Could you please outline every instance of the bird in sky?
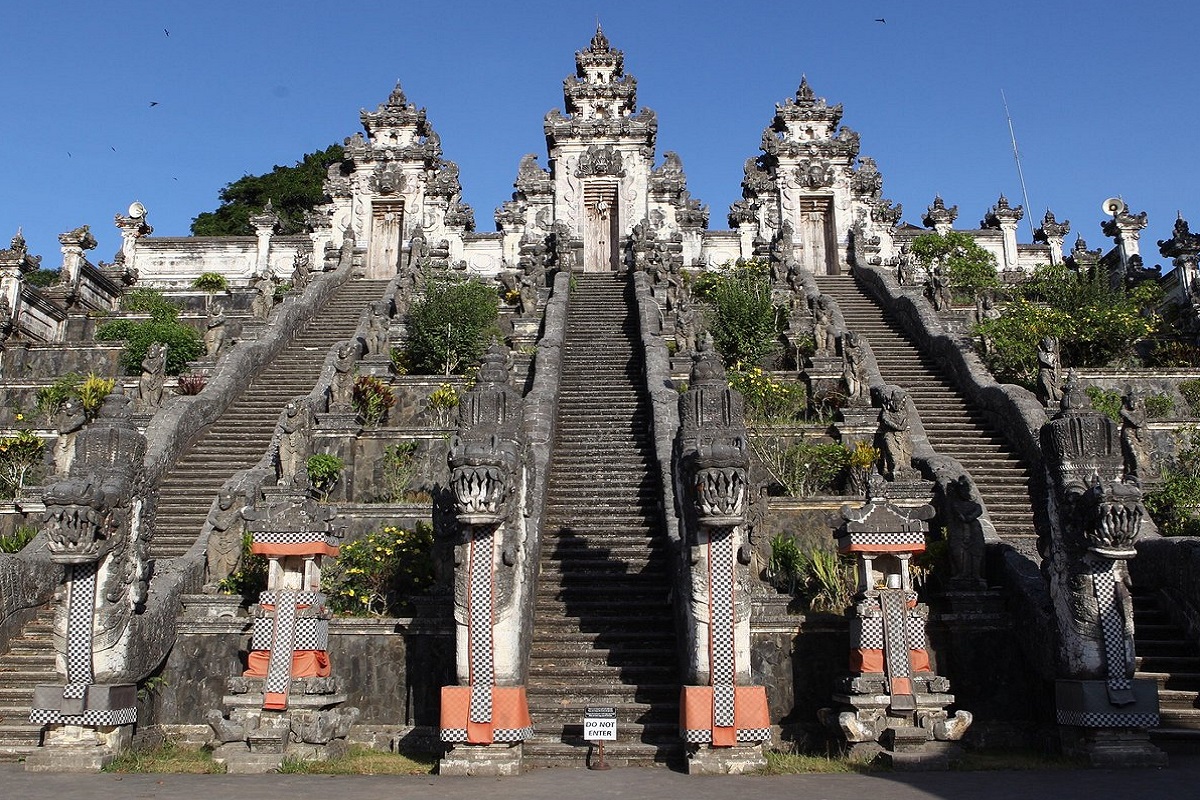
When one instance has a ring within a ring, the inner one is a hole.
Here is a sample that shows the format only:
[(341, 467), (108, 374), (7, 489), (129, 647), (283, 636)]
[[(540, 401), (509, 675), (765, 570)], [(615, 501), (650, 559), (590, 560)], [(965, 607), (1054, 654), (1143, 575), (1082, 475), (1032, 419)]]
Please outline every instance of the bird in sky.
[(159, 104), (158, 101), (151, 101), (149, 105), (152, 107), (156, 106)]
[(115, 146), (111, 146), (110, 144), (110, 149), (114, 152), (116, 152), (116, 150)]
[(168, 38), (170, 35), (169, 30), (165, 28), (164, 29), (164, 33)]
[(886, 24), (886, 19), (884, 18), (878, 18), (873, 21), (880, 23)]

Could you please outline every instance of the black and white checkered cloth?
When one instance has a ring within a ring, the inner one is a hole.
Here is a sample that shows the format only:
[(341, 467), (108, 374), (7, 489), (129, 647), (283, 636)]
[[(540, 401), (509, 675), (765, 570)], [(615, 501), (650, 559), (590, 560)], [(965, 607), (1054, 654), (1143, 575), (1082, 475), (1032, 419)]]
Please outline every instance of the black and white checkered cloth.
[(1127, 665), (1126, 652), (1127, 645), (1123, 611), (1119, 602), (1116, 589), (1117, 577), (1113, 574), (1118, 564), (1114, 561), (1105, 569), (1098, 569), (1092, 573), (1094, 592), (1097, 600), (1104, 647), (1107, 672), (1107, 685), (1111, 690), (1122, 691), (1130, 689), (1131, 683)]
[(476, 527), (470, 546), (468, 609), (469, 628), (468, 637), (471, 695), (469, 705), (469, 721), (477, 723), (489, 723), (492, 719), (492, 698), (491, 689), (494, 682), (494, 666), (492, 632), (492, 595), (494, 544), (494, 530), (490, 527)]

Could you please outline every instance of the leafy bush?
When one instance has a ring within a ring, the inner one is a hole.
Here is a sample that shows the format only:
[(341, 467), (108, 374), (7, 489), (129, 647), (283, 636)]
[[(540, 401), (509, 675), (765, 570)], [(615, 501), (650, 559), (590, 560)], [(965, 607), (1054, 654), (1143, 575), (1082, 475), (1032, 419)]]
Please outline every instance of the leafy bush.
[(1194, 415), (1200, 412), (1200, 379), (1189, 379), (1181, 382), (1177, 388), (1183, 398), (1188, 405), (1190, 412)]
[(169, 320), (176, 320), (181, 310), (179, 305), (165, 297), (159, 290), (148, 288), (136, 288), (128, 291), (121, 297), (121, 306), (125, 311), (133, 313), (145, 313), (156, 319)]
[(17, 526), (12, 535), (0, 535), (0, 553), (18, 553), (31, 541), (35, 538), (38, 532), (38, 527), (31, 525)]
[(168, 319), (151, 318), (143, 321), (119, 319), (106, 322), (97, 328), (95, 338), (102, 341), (125, 340), (126, 345), (121, 357), (121, 365), (127, 374), (139, 374), (149, 346), (156, 342), (167, 344), (166, 374), (177, 375), (187, 369), (188, 362), (198, 358), (206, 351), (201, 337), (194, 329), (178, 322), (174, 318)]
[(0, 498), (10, 500), (20, 496), (27, 483), (41, 466), (45, 449), (45, 443), (31, 431), (23, 430), (12, 436), (0, 437)]
[(1041, 266), (1030, 279), (1015, 288), (1016, 296), (1004, 307), (1000, 318), (980, 322), (974, 331), (983, 343), (981, 356), (998, 379), (1032, 387), (1037, 373), (1037, 344), (1045, 335), (1058, 338), (1064, 367), (1097, 367), (1132, 356), (1135, 344), (1155, 330), (1157, 318), (1153, 311), (1157, 289), (1144, 283), (1131, 292), (1110, 289), (1105, 276), (1095, 277), (1078, 274), (1064, 266)]
[(823, 493), (836, 492), (846, 474), (850, 461), (850, 453), (843, 445), (835, 443), (808, 442), (779, 436), (761, 435), (750, 438), (752, 448), (768, 472), (786, 495), (794, 497), (806, 497)]
[(90, 373), (81, 380), (77, 387), (76, 392), (86, 416), (90, 419), (94, 418), (101, 408), (106, 397), (111, 393), (115, 386), (115, 379), (100, 377), (94, 373)]
[(745, 400), (745, 409), (748, 420), (769, 423), (788, 423), (805, 419), (808, 399), (806, 387), (800, 382), (779, 380), (758, 367), (751, 366), (732, 370), (728, 374), (730, 386), (740, 392)]
[(1121, 394), (1115, 390), (1107, 390), (1094, 386), (1088, 386), (1085, 390), (1093, 408), (1109, 417), (1113, 421), (1120, 424), (1120, 414), (1123, 404), (1123, 399)]
[(1162, 533), (1169, 536), (1200, 535), (1200, 431), (1193, 427), (1177, 432), (1178, 450), (1174, 464), (1163, 472), (1163, 480), (1155, 489), (1145, 495), (1144, 504)]
[(345, 465), (342, 459), (330, 454), (318, 453), (310, 456), (306, 463), (306, 470), (310, 485), (320, 499), (325, 500), (339, 479)]
[(454, 412), (460, 402), (460, 395), (453, 385), (444, 383), (430, 394), (426, 406), (429, 416), (430, 423), (435, 427), (450, 427)]
[(340, 548), (340, 554), (334, 565), (323, 572), (322, 588), (328, 599), (329, 606), (334, 612), (352, 616), (398, 616), (410, 610), (409, 597), (426, 591), (433, 583), (432, 527), (422, 521), (412, 531), (393, 526), (386, 526)]
[(494, 289), (478, 281), (461, 281), (449, 275), (440, 275), (427, 280), (423, 296), (411, 304), (407, 317), (408, 338), (406, 342), (406, 360), (409, 371), (415, 374), (455, 374), (479, 362), (491, 339), (497, 335), (498, 297)]
[(268, 559), (262, 555), (252, 553), (252, 535), (248, 532), (243, 535), (242, 548), (241, 568), (217, 584), (218, 591), (227, 594), (235, 594), (254, 599), (267, 588)]
[(1167, 394), (1154, 394), (1146, 397), (1144, 401), (1146, 410), (1147, 417), (1151, 419), (1161, 419), (1168, 418), (1173, 414), (1175, 404), (1173, 398)]
[(370, 428), (378, 425), (386, 413), (396, 402), (396, 397), (389, 384), (380, 378), (369, 375), (361, 375), (356, 379), (352, 392), (352, 402), (355, 412), (363, 423)]
[(225, 276), (216, 272), (204, 272), (197, 277), (191, 284), (191, 288), (211, 294), (227, 292), (228, 288), (228, 282)]
[(409, 498), (409, 485), (417, 474), (417, 460), (418, 442), (414, 440), (407, 440), (385, 447), (383, 457), (382, 486), (380, 494), (380, 502), (398, 502)]
[(696, 297), (707, 304), (706, 325), (713, 338), (714, 347), (720, 352), (727, 366), (753, 366), (779, 349), (777, 309), (773, 303), (768, 269), (763, 263), (755, 261), (732, 265), (725, 265), (720, 271), (706, 272), (697, 279), (694, 291)]
[(830, 550), (813, 548), (800, 555), (803, 559), (802, 580), (798, 587), (799, 594), (811, 611), (841, 612), (850, 604), (857, 586), (853, 560)]
[(928, 233), (915, 237), (910, 244), (911, 251), (917, 262), (927, 273), (931, 273), (935, 265), (940, 263), (945, 266), (951, 289), (961, 296), (973, 297), (984, 289), (1000, 287), (995, 256), (981, 246), (968, 234), (950, 230), (945, 236), (935, 233)]
[(69, 399), (78, 396), (78, 386), (82, 379), (78, 373), (71, 372), (60, 377), (50, 386), (39, 387), (35, 393), (36, 403), (35, 412), (48, 418), (58, 413)]
[(772, 582), (778, 589), (794, 594), (798, 582), (802, 579), (806, 561), (793, 536), (781, 532), (772, 538), (770, 543), (771, 549), (771, 554), (768, 568)]
[(1158, 339), (1153, 342), (1145, 359), (1146, 366), (1152, 367), (1177, 368), (1200, 367), (1200, 348), (1193, 344), (1186, 342)]

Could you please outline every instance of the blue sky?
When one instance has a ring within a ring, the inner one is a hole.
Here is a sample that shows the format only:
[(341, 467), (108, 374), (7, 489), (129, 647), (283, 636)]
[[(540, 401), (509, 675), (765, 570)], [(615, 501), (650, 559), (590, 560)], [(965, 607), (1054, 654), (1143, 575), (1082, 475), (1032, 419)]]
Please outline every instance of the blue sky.
[(0, 50), (0, 140), (7, 158), (0, 200), (0, 242), (20, 227), (47, 268), (61, 263), (57, 234), (87, 222), (101, 243), (91, 260), (110, 260), (120, 241), (111, 217), (137, 199), (147, 206), (156, 235), (186, 235), (192, 217), (217, 205), (217, 190), (237, 177), (294, 161), (360, 130), (357, 112), (383, 102), (397, 78), (441, 134), (446, 157), (460, 163), (465, 200), (475, 208), (477, 230), (493, 230), (492, 211), (510, 195), (520, 156), (534, 151), (545, 165), (542, 116), (562, 103), (561, 80), (573, 70), (573, 53), (588, 43), (598, 17), (639, 83), (639, 103), (659, 113), (659, 154), (674, 149), (683, 160), (693, 195), (712, 207), (711, 228), (725, 228), (728, 205), (740, 197), (742, 163), (754, 154), (776, 103), (793, 94), (804, 73), (818, 94), (845, 105), (844, 123), (861, 133), (862, 154), (875, 157), (885, 178), (884, 195), (904, 204), (905, 219), (916, 224), (936, 192), (960, 208), (959, 227), (973, 227), (1001, 192), (1023, 204), (1000, 95), (1005, 91), (1017, 133), (1035, 224), (1049, 207), (1092, 247), (1109, 246), (1099, 229), (1101, 200), (1115, 194), (1151, 218), (1141, 248), (1149, 264), (1161, 262), (1154, 241), (1168, 237), (1178, 209), (1200, 229), (1196, 38), (1200, 12), (1193, 3), (901, 2), (894, 0), (774, 3), (549, 1), (338, 4), (272, 0), (98, 3), (49, 1), (5, 9), (5, 47)]

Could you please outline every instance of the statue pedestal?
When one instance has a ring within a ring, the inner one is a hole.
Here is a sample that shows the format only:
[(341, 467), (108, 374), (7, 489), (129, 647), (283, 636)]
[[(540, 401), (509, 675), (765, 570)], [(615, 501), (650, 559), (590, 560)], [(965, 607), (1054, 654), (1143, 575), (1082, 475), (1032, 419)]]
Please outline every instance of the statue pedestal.
[(700, 745), (694, 750), (689, 751), (687, 757), (687, 772), (691, 775), (747, 774), (761, 771), (766, 765), (766, 758), (761, 744), (727, 747), (714, 747), (710, 745)]
[(237, 340), (252, 341), (258, 339), (262, 331), (266, 327), (266, 322), (262, 320), (244, 320), (241, 324), (241, 329)]
[(194, 619), (233, 618), (239, 616), (243, 601), (243, 595), (215, 593), (215, 584), (214, 593), (198, 594), (187, 594), (182, 596), (183, 612), (187, 618)]
[(536, 345), (541, 320), (540, 315), (523, 318), (518, 317), (512, 319), (513, 332), (511, 338), (511, 348), (516, 349)]
[(44, 745), (26, 758), (25, 767), (27, 771), (52, 771), (95, 772), (112, 762), (120, 753), (130, 748), (137, 716), (136, 686), (132, 684), (88, 684), (80, 697), (63, 697), (67, 687), (55, 685), (41, 685), (36, 687), (33, 700), (32, 722), (46, 725)]
[(190, 373), (202, 375), (206, 377), (211, 376), (216, 366), (217, 360), (212, 358), (206, 358), (188, 362), (188, 369)]
[(386, 380), (391, 378), (395, 372), (394, 367), (389, 355), (377, 354), (365, 355), (357, 364), (357, 368), (360, 375), (368, 375)]
[(809, 359), (811, 365), (800, 372), (806, 386), (810, 400), (814, 407), (819, 407), (824, 399), (837, 395), (845, 396), (845, 388), (842, 381), (844, 366), (843, 358), (839, 356), (815, 355)]
[(521, 771), (522, 743), (498, 743), (483, 745), (454, 744), (439, 760), (439, 775), (508, 777), (519, 775)]
[(1107, 684), (1102, 680), (1056, 680), (1056, 715), (1064, 752), (1071, 755), (1086, 757), (1093, 767), (1133, 767), (1166, 766), (1167, 755), (1150, 742), (1147, 729), (1159, 725), (1158, 682), (1144, 679), (1131, 679), (1132, 702), (1122, 706), (1111, 704)]
[[(873, 446), (879, 423), (880, 409), (867, 405), (849, 405), (840, 409), (835, 425), (839, 433), (842, 445), (852, 449), (857, 442), (862, 441)], [(895, 497), (891, 492), (889, 486), (889, 496)]]

